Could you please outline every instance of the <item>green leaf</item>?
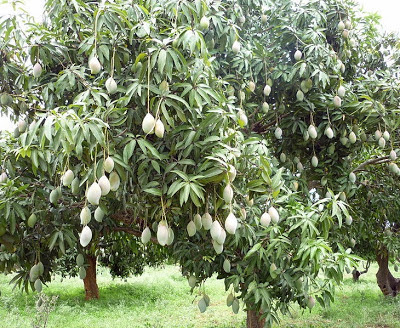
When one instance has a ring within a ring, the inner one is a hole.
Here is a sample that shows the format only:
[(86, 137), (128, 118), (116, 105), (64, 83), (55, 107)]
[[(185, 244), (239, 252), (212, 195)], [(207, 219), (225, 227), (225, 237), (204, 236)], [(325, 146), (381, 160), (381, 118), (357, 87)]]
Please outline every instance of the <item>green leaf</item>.
[(170, 197), (174, 196), (174, 194), (180, 190), (185, 184), (186, 183), (180, 180), (175, 180), (171, 185), (168, 190), (168, 194)]
[(105, 144), (104, 136), (101, 130), (97, 125), (92, 122), (91, 121), (88, 125), (90, 130), (92, 133), (92, 134), (100, 145), (104, 146)]
[(167, 54), (166, 50), (162, 49), (161, 49), (159, 53), (158, 60), (158, 70), (160, 74), (162, 74), (165, 66)]
[(49, 116), (46, 120), (44, 124), (44, 133), (47, 139), (51, 142), (52, 140), (52, 127), (54, 118), (53, 116)]
[(282, 168), (278, 170), (273, 177), (271, 183), (271, 187), (273, 190), (277, 190), (281, 185), (281, 180), (283, 169), (284, 168)]
[(137, 141), (140, 147), (145, 154), (147, 153), (146, 149), (150, 151), (153, 156), (160, 160), (161, 160), (161, 157), (159, 153), (154, 146), (151, 145), (147, 140), (143, 139), (138, 139)]
[(155, 196), (160, 197), (162, 196), (162, 193), (160, 189), (156, 188), (149, 188), (142, 190), (144, 191)]
[(130, 159), (133, 154), (136, 144), (136, 140), (134, 139), (135, 140), (131, 140), (124, 148), (123, 154), (123, 158), (124, 162), (128, 164), (129, 159)]
[(183, 189), (180, 190), (180, 205), (182, 206), (183, 204), (187, 202), (189, 197), (191, 188), (190, 187), (190, 183), (186, 183)]
[(246, 259), (256, 252), (260, 249), (262, 245), (261, 242), (260, 243), (256, 243), (247, 253), (244, 258), (245, 259)]
[(54, 233), (53, 231), (52, 237), (51, 235), (49, 246), (49, 250), (51, 251), (54, 247), (59, 235), (58, 232), (59, 231), (55, 231)]
[(157, 172), (158, 173), (160, 174), (160, 165), (156, 162), (158, 161), (152, 160), (151, 159), (151, 163), (153, 167)]

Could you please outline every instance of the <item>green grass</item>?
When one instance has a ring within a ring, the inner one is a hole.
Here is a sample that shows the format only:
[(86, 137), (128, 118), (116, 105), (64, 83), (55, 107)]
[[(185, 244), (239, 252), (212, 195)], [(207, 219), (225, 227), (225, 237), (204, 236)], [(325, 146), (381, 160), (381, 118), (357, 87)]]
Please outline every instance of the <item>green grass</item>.
[(400, 327), (400, 297), (394, 298), (388, 298), (383, 296), (376, 282), (377, 264), (372, 264), (368, 273), (361, 276), (359, 283), (354, 283), (350, 275), (347, 274), (343, 284), (337, 288), (336, 293), (335, 301), (330, 308), (325, 309), (318, 305), (311, 311), (300, 311), (296, 307), (291, 316), (285, 316), (280, 327), (290, 328), (294, 327), (298, 328), (302, 327), (323, 328), (333, 327), (338, 328), (359, 328), (363, 327), (374, 328), (396, 328)]
[[(167, 266), (160, 269), (147, 269), (142, 276), (129, 278), (126, 282), (119, 279), (112, 280), (107, 271), (100, 270), (98, 280), (101, 296), (99, 300), (84, 302), (83, 282), (77, 278), (60, 280), (58, 276), (49, 286), (44, 288), (45, 294), (60, 296), (55, 309), (50, 316), (48, 327), (67, 328), (107, 328), (111, 327), (126, 328), (142, 327), (195, 328), (232, 328), (245, 327), (245, 313), (241, 312), (236, 316), (225, 304), (227, 294), (224, 290), (223, 282), (212, 278), (206, 284), (206, 290), (211, 299), (211, 305), (204, 314), (199, 313), (195, 300), (195, 295), (191, 295), (187, 282), (181, 275), (178, 268), (174, 266)], [(371, 266), (369, 274), (361, 276), (361, 283), (353, 283), (349, 274), (347, 275), (343, 285), (338, 288), (335, 302), (328, 310), (316, 305), (312, 312), (299, 310), (295, 305), (291, 316), (283, 317), (280, 327), (316, 328), (343, 327), (400, 328), (400, 299), (385, 299), (381, 294), (375, 280), (376, 266)], [(8, 284), (11, 276), (0, 275), (0, 328), (17, 328), (30, 327), (31, 318), (35, 315), (33, 294), (26, 295), (12, 289)]]

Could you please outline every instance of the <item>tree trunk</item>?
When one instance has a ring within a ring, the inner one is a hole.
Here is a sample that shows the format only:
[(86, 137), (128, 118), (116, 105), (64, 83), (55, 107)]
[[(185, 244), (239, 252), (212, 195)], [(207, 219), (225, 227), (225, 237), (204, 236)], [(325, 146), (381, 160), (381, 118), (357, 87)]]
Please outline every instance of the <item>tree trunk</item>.
[(360, 276), (363, 274), (367, 273), (369, 269), (371, 263), (370, 260), (368, 260), (364, 268), (365, 270), (360, 272), (360, 271), (357, 270), (355, 266), (353, 272), (352, 270), (353, 281), (355, 282), (359, 281)]
[(378, 251), (376, 256), (378, 265), (379, 265), (379, 269), (376, 275), (378, 285), (385, 296), (393, 296), (393, 297), (397, 295), (400, 289), (400, 279), (394, 278), (390, 271), (388, 266), (389, 260), (389, 256), (388, 252), (386, 248), (382, 248), (382, 249)]
[(94, 299), (98, 299), (99, 297), (99, 291), (96, 278), (96, 258), (95, 256), (87, 255), (86, 258), (89, 265), (86, 269), (86, 277), (84, 278), (85, 298), (87, 300)]
[(247, 309), (247, 328), (263, 328), (265, 323), (265, 319), (261, 319), (260, 321), (260, 317), (261, 313), (256, 313), (258, 312), (249, 309), (248, 311)]
[(361, 274), (355, 267), (353, 271), (352, 270), (353, 281), (355, 282), (359, 281), (359, 278)]

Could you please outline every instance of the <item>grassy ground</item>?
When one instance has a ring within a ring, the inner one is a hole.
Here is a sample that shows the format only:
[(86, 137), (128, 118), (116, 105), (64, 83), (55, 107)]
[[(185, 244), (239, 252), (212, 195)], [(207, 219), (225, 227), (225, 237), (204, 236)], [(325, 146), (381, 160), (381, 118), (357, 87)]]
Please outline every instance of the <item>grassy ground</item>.
[[(237, 316), (225, 305), (226, 295), (222, 282), (211, 278), (206, 285), (206, 289), (211, 299), (211, 305), (204, 314), (200, 314), (194, 302), (195, 295), (191, 295), (187, 282), (180, 274), (179, 269), (174, 266), (168, 266), (162, 269), (149, 269), (140, 277), (129, 278), (126, 283), (120, 280), (112, 280), (106, 270), (101, 270), (98, 279), (102, 299), (88, 302), (83, 301), (83, 283), (78, 279), (65, 279), (61, 282), (59, 277), (43, 290), (48, 295), (58, 295), (59, 299), (55, 309), (50, 316), (48, 327), (67, 328), (108, 328), (112, 327), (125, 328), (164, 328), (234, 328), (245, 327), (245, 314), (241, 311)], [(371, 266), (369, 274), (361, 276), (361, 282), (354, 284), (349, 274), (343, 285), (337, 291), (337, 299), (330, 309), (326, 309), (316, 306), (311, 313), (307, 311), (303, 312), (294, 307), (292, 315), (283, 317), (280, 327), (313, 328), (343, 327), (400, 328), (400, 299), (385, 299), (380, 293), (375, 281), (376, 266)], [(10, 277), (0, 275), (0, 328), (22, 328), (31, 326), (31, 319), (35, 316), (33, 294), (26, 295), (12, 289), (8, 284)]]

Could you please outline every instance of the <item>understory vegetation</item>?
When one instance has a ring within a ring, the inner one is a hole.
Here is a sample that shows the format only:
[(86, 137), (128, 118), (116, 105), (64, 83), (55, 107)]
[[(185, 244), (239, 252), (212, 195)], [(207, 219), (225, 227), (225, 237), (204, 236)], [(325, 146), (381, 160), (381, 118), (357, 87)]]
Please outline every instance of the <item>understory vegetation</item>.
[[(108, 271), (102, 268), (99, 271), (98, 280), (102, 295), (99, 300), (85, 301), (81, 281), (77, 278), (64, 279), (61, 283), (61, 277), (57, 276), (49, 286), (43, 289), (48, 296), (59, 296), (54, 310), (50, 315), (47, 327), (80, 328), (126, 327), (211, 328), (239, 328), (247, 326), (245, 312), (241, 310), (237, 316), (226, 305), (227, 294), (224, 290), (223, 281), (217, 280), (215, 276), (207, 281), (206, 290), (211, 300), (208, 310), (202, 314), (197, 310), (197, 302), (192, 302), (197, 296), (190, 294), (190, 288), (176, 266), (169, 265), (163, 268), (155, 269), (147, 268), (142, 276), (129, 278), (126, 282), (120, 279), (112, 279)], [(346, 275), (343, 285), (337, 289), (336, 300), (329, 309), (322, 309), (318, 303), (312, 312), (300, 310), (296, 305), (292, 310), (292, 316), (283, 316), (281, 325), (276, 327), (307, 327), (320, 328), (333, 327), (337, 328), (346, 327), (378, 327), (393, 328), (400, 327), (400, 306), (398, 299), (384, 297), (377, 286), (375, 276), (378, 266), (373, 263), (368, 273), (360, 277), (360, 282), (353, 283), (350, 273)], [(0, 318), (5, 318), (0, 323), (1, 328), (17, 328), (30, 327), (35, 314), (35, 302), (37, 295), (32, 293), (28, 294), (12, 291), (12, 286), (8, 284), (9, 277), (0, 274)]]

